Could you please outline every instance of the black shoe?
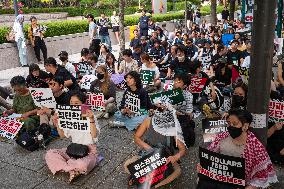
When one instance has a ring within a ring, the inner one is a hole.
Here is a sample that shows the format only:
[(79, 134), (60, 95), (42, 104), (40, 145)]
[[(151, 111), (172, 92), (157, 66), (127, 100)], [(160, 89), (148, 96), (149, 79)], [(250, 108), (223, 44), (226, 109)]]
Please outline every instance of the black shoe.
[(21, 67), (29, 67), (29, 65), (24, 65)]

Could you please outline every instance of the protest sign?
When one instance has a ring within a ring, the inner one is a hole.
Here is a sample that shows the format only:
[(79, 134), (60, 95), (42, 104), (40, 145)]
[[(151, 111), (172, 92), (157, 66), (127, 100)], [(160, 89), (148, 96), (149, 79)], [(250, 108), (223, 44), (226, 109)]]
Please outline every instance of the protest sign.
[(126, 91), (125, 98), (125, 106), (129, 108), (134, 114), (139, 115), (141, 114), (140, 107), (140, 101), (139, 96), (128, 91)]
[(269, 103), (269, 121), (276, 123), (279, 122), (283, 122), (284, 120), (284, 101), (282, 101), (275, 99), (271, 99)]
[(141, 70), (140, 73), (143, 86), (144, 85), (154, 85), (154, 81), (155, 71), (145, 70)]
[(81, 83), (80, 85), (81, 89), (83, 89), (90, 90), (91, 84), (93, 81), (97, 79), (98, 78), (94, 75), (87, 75), (83, 76), (83, 77), (80, 82)]
[(36, 106), (38, 107), (55, 108), (56, 106), (56, 102), (52, 92), (50, 88), (29, 88), (30, 92)]
[(156, 150), (149, 154), (132, 163), (128, 165), (128, 169), (131, 175), (134, 179), (134, 184), (138, 185), (139, 188), (148, 189), (152, 188), (150, 187), (156, 185), (163, 180), (173, 173), (173, 168), (171, 163), (167, 164), (166, 165), (167, 159), (169, 155), (164, 149), (156, 149)]
[(202, 120), (203, 138), (205, 143), (207, 142), (211, 142), (216, 138), (217, 134), (227, 131), (227, 124), (226, 120), (219, 118), (207, 118)]
[(228, 47), (230, 42), (234, 39), (234, 34), (223, 34), (222, 37), (222, 41), (224, 45)]
[(81, 106), (73, 106), (61, 105), (57, 105), (56, 107), (58, 115), (58, 125), (60, 129), (75, 131), (86, 132), (90, 132), (90, 122), (88, 118), (84, 118), (82, 117)]
[(244, 83), (248, 84), (249, 74), (249, 69), (245, 67), (237, 67), (237, 69), (239, 73), (239, 74), (241, 77)]
[(201, 93), (206, 83), (207, 79), (208, 78), (200, 78), (196, 76), (193, 76), (191, 79), (191, 83), (189, 87), (189, 91), (192, 93)]
[(153, 103), (155, 104), (160, 97), (169, 97), (167, 98), (171, 101), (169, 102), (174, 105), (184, 101), (184, 98), (183, 93), (181, 89), (173, 89), (175, 90), (171, 90), (158, 93), (151, 95), (150, 98), (152, 102)]
[(89, 74), (90, 70), (92, 69), (90, 65), (86, 62), (81, 62), (77, 63), (73, 63), (74, 66), (78, 71), (81, 77), (82, 76)]
[(92, 110), (97, 111), (104, 111), (105, 109), (104, 101), (104, 97), (103, 93), (87, 93), (87, 104), (91, 106)]
[(172, 80), (165, 80), (164, 82), (164, 86), (163, 87), (164, 91), (174, 90), (173, 89), (174, 81)]
[(4, 137), (8, 139), (13, 139), (17, 134), (23, 125), (24, 124), (20, 122), (13, 118), (6, 118), (2, 117), (1, 119), (0, 117), (0, 136)]
[(199, 152), (200, 164), (202, 168), (199, 171), (199, 182), (202, 182), (202, 180), (210, 180), (228, 184), (228, 185), (233, 186), (237, 188), (245, 188), (245, 162), (244, 158), (229, 156), (213, 152), (206, 149), (200, 147)]

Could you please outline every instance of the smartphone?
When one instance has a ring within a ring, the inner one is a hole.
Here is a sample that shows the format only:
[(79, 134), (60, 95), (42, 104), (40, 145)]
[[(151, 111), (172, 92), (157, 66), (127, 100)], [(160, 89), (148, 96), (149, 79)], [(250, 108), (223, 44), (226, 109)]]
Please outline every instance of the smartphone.
[(82, 117), (86, 117), (87, 116), (86, 113), (87, 115), (87, 110), (90, 110), (90, 106), (85, 104), (83, 104), (82, 106), (81, 104), (81, 109)]

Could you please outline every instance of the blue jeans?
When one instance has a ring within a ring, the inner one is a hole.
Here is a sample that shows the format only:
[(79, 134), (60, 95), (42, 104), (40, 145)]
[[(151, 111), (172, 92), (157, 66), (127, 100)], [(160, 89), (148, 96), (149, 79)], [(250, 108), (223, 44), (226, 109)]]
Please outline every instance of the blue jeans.
[(26, 47), (23, 48), (23, 43), (25, 43), (25, 40), (23, 38), (19, 38), (17, 43), (17, 47), (19, 51), (19, 56), (20, 62), (22, 66), (27, 65), (27, 60), (26, 55), (27, 51), (26, 53)]
[(127, 116), (122, 115), (119, 111), (114, 114), (115, 121), (119, 121), (124, 123), (125, 127), (130, 131), (131, 131), (137, 128), (144, 120), (148, 115), (144, 115), (132, 117), (130, 118)]
[(100, 35), (101, 44), (102, 43), (106, 43), (109, 47), (110, 52), (112, 49), (111, 45), (111, 41), (109, 35), (104, 36)]

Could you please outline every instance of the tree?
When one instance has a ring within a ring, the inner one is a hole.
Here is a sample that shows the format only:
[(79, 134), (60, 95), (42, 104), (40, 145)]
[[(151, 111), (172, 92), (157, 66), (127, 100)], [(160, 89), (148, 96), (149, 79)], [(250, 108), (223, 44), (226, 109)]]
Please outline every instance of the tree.
[(211, 23), (214, 25), (218, 24), (217, 23), (217, 12), (216, 14), (217, 8), (217, 4), (216, 0), (211, 0)]
[(119, 0), (119, 17), (120, 23), (119, 25), (120, 35), (119, 39), (120, 37), (120, 51), (121, 53), (124, 49), (125, 51), (125, 41), (124, 26), (124, 22), (125, 8), (124, 10), (125, 4), (125, 0)]
[(229, 14), (230, 20), (234, 20), (235, 5), (236, 0), (230, 0), (230, 7), (229, 9), (230, 15)]

